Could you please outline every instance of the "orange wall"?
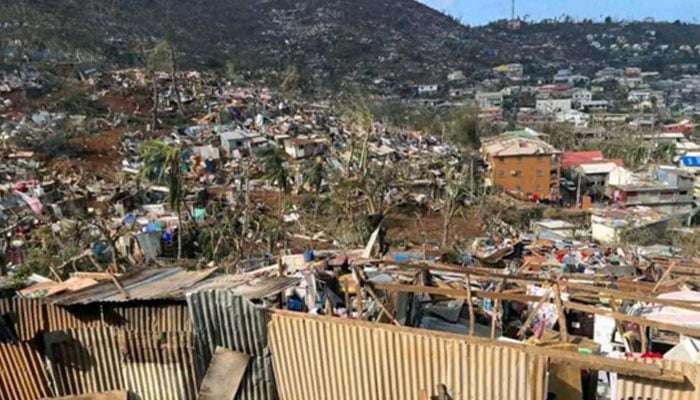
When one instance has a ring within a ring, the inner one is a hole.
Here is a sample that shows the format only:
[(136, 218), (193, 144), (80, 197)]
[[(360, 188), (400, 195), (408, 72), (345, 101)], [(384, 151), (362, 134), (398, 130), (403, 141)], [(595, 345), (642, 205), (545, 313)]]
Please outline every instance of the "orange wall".
[[(524, 194), (536, 194), (541, 198), (550, 198), (550, 184), (555, 182), (556, 194), (558, 197), (560, 184), (560, 158), (558, 155), (556, 162), (552, 164), (551, 155), (542, 155), (540, 156), (526, 156), (518, 157), (514, 156), (502, 157), (493, 157), (489, 156), (489, 161), (492, 166), (490, 177), (493, 184), (507, 191), (513, 191), (518, 190), (518, 184), (520, 187), (520, 191)], [(556, 177), (550, 177), (551, 170), (556, 170)], [(512, 176), (511, 171), (521, 171), (517, 176)]]

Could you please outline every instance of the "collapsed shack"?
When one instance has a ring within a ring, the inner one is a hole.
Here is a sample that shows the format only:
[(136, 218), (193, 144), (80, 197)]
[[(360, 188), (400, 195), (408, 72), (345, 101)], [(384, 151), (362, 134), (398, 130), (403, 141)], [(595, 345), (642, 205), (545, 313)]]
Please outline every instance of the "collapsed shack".
[[(620, 277), (611, 285), (610, 275), (565, 273), (530, 259), (509, 276), (494, 268), (465, 267), (390, 255), (386, 260), (365, 258), (362, 251), (281, 257), (284, 263), (235, 275), (223, 275), (212, 269), (188, 272), (178, 268), (142, 271), (129, 275), (91, 274), (75, 279), (91, 280), (40, 286), (23, 294), (38, 297), (1, 300), (0, 313), (5, 324), (0, 345), (0, 396), (20, 400), (128, 390), (135, 399), (192, 399), (219, 393), (236, 393), (236, 399), (375, 398), (417, 399), (446, 394), (452, 398), (507, 399), (540, 399), (551, 393), (558, 398), (594, 398), (600, 371), (608, 381), (610, 398), (634, 398), (654, 391), (654, 398), (671, 399), (697, 395), (700, 365), (682, 352), (682, 344), (700, 335), (700, 326), (693, 323), (700, 308), (695, 302), (670, 296), (681, 288), (692, 288), (697, 275), (675, 275), (675, 269), (685, 272), (700, 266), (680, 267), (672, 261), (657, 282), (642, 282), (632, 277)], [(687, 322), (668, 321), (672, 308), (683, 310)], [(231, 379), (219, 382), (204, 379), (210, 371), (212, 376), (230, 373)], [(657, 352), (667, 359), (647, 359)]]

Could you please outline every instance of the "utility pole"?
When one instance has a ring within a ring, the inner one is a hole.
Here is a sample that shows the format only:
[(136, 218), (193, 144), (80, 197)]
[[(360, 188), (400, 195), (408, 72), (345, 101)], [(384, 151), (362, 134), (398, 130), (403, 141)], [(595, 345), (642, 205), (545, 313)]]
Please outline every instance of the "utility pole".
[(515, 20), (515, 0), (512, 0), (511, 3), (511, 20)]

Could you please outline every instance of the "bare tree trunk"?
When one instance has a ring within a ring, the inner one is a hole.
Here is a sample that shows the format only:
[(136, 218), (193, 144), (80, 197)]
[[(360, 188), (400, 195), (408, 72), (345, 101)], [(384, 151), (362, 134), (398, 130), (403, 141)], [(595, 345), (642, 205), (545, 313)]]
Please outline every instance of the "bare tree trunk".
[(182, 223), (180, 206), (178, 205), (177, 215), (178, 217), (178, 239), (177, 260), (181, 260), (182, 250), (182, 232), (183, 228)]
[(154, 70), (151, 71), (152, 83), (153, 99), (152, 122), (152, 129), (155, 130), (157, 125), (158, 117), (159, 96), (158, 89), (158, 84), (156, 74)]
[(171, 70), (171, 84), (175, 95), (178, 112), (180, 116), (184, 116), (184, 111), (179, 92), (177, 88), (177, 68), (174, 44), (171, 41), (170, 46)]

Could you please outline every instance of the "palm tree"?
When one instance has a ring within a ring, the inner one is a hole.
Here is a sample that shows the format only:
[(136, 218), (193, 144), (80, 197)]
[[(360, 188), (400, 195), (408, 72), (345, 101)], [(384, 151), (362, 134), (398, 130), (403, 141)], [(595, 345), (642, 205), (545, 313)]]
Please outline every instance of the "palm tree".
[[(291, 187), (289, 181), (289, 173), (287, 167), (287, 156), (283, 149), (273, 146), (267, 146), (257, 152), (258, 157), (262, 160), (264, 168), (265, 174), (264, 176), (266, 181), (271, 184), (276, 185), (281, 189), (280, 196), (284, 193), (285, 199), (285, 203), (289, 203), (289, 196), (291, 191)], [(279, 206), (280, 216), (284, 209), (282, 200), (280, 197)]]
[(139, 160), (141, 163), (140, 175), (145, 178), (157, 184), (164, 184), (168, 189), (168, 203), (171, 209), (176, 211), (178, 219), (178, 246), (177, 259), (181, 259), (182, 249), (182, 228), (181, 211), (185, 196), (184, 185), (183, 167), (184, 167), (182, 150), (178, 147), (174, 147), (160, 141), (153, 140), (146, 142), (141, 146)]
[(314, 204), (314, 217), (316, 218), (318, 214), (318, 210), (321, 199), (319, 197), (323, 181), (326, 177), (327, 172), (324, 165), (324, 161), (322, 157), (318, 157), (316, 158), (305, 162), (303, 173), (303, 183), (309, 185), (313, 190), (315, 195)]

